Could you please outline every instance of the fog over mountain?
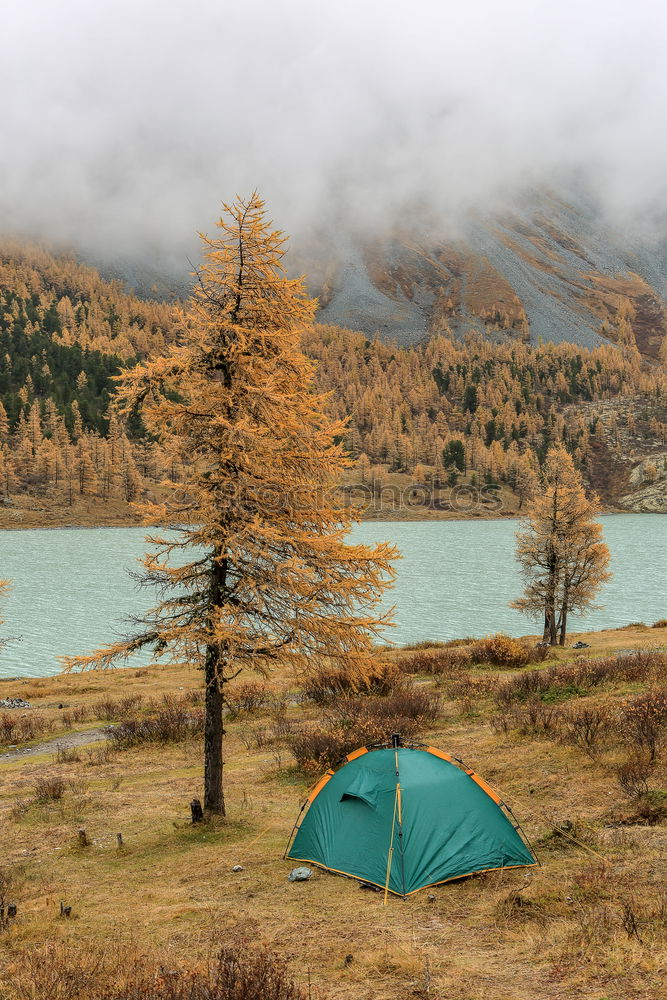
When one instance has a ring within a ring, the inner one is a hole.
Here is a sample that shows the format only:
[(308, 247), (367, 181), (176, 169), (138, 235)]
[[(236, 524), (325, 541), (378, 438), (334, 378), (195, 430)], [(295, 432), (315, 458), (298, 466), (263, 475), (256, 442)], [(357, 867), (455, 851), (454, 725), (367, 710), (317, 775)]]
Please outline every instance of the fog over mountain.
[(398, 224), (440, 237), (465, 234), (469, 219), (507, 210), (534, 189), (584, 190), (614, 229), (641, 231), (643, 241), (660, 238), (667, 172), (667, 137), (665, 133), (667, 12), (658, 0), (537, 3), (533, 0), (474, 0), (466, 5), (427, 0), (398, 5), (370, 0), (322, 5), (302, 0), (202, 0), (194, 6), (181, 0), (59, 0), (6, 0), (2, 7), (3, 56), (0, 62), (0, 231), (69, 244), (104, 261), (133, 256), (185, 272), (195, 230), (210, 228), (223, 200), (259, 187), (276, 221), (306, 247), (320, 234), (381, 234)]

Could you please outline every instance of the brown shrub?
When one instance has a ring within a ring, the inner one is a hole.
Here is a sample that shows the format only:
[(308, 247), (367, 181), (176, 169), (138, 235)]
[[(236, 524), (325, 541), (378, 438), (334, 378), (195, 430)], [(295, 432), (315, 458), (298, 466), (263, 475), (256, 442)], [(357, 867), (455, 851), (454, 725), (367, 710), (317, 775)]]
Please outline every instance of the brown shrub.
[(62, 716), (61, 716), (63, 724), (66, 728), (71, 728), (76, 723), (86, 722), (89, 714), (88, 709), (84, 706), (72, 706), (62, 712)]
[(299, 768), (308, 773), (317, 773), (336, 764), (350, 752), (360, 747), (386, 742), (394, 732), (409, 740), (414, 738), (436, 719), (440, 708), (440, 696), (432, 692), (408, 688), (386, 697), (348, 697), (333, 704), (324, 714), (324, 726), (303, 730), (291, 736), (288, 746)]
[(634, 752), (627, 760), (617, 767), (615, 772), (618, 783), (623, 792), (631, 799), (638, 799), (647, 794), (649, 790), (648, 781), (654, 764), (646, 752)]
[(317, 728), (303, 730), (292, 737), (289, 743), (289, 749), (299, 769), (308, 775), (318, 775), (330, 767), (334, 766), (346, 756), (360, 745), (355, 734), (336, 730), (331, 731)]
[(468, 646), (475, 641), (473, 637), (460, 638), (444, 641), (436, 641), (428, 640), (406, 645), (401, 648), (404, 652), (417, 651), (433, 649), (439, 649), (454, 648), (462, 646)]
[(357, 694), (385, 696), (397, 689), (404, 681), (398, 665), (390, 661), (381, 661), (376, 664), (371, 674), (363, 680), (354, 677), (344, 670), (335, 668), (324, 668), (309, 676), (305, 681), (303, 688), (304, 695), (318, 704), (326, 704), (342, 696)]
[(497, 691), (496, 700), (500, 706), (509, 706), (516, 702), (522, 702), (529, 698), (543, 693), (550, 685), (550, 678), (553, 668), (549, 670), (541, 671), (532, 670), (522, 673), (504, 682)]
[(409, 656), (401, 655), (397, 662), (399, 669), (406, 674), (416, 675), (421, 674), (431, 676), (446, 676), (454, 674), (470, 665), (472, 661), (469, 648), (448, 647), (435, 650), (418, 651)]
[(163, 972), (145, 974), (116, 992), (109, 994), (109, 1000), (270, 1000), (305, 1000), (305, 996), (290, 976), (285, 963), (267, 949), (252, 950), (227, 945), (218, 953), (216, 961), (205, 968), (192, 971), (187, 970), (165, 976)]
[(52, 723), (37, 710), (29, 710), (20, 712), (12, 711), (0, 712), (0, 745), (11, 745), (30, 741), (52, 730)]
[(473, 714), (481, 701), (497, 691), (499, 682), (497, 678), (488, 674), (478, 675), (465, 674), (460, 677), (446, 682), (446, 691), (448, 696), (456, 700), (462, 713), (468, 715)]
[(497, 732), (508, 733), (514, 729), (523, 735), (554, 735), (558, 730), (560, 723), (560, 711), (558, 707), (550, 703), (546, 703), (533, 696), (521, 705), (504, 705), (498, 713), (490, 719), (492, 728)]
[(183, 699), (189, 703), (196, 706), (204, 705), (205, 699), (205, 692), (203, 688), (196, 688), (188, 691), (183, 695)]
[(573, 661), (554, 665), (542, 670), (525, 671), (506, 681), (498, 691), (497, 699), (499, 704), (510, 704), (537, 695), (545, 700), (563, 700), (569, 696), (586, 694), (590, 689), (607, 684), (613, 685), (622, 682), (638, 682), (662, 678), (667, 672), (667, 654), (649, 651), (638, 651), (630, 654), (593, 658), (579, 658)]
[(59, 776), (43, 776), (36, 781), (35, 788), (35, 801), (39, 803), (45, 803), (51, 801), (59, 801), (62, 797), (65, 791), (66, 785), (64, 780)]
[(179, 698), (165, 694), (160, 700), (149, 702), (147, 709), (149, 714), (139, 717), (129, 717), (124, 719), (117, 725), (106, 729), (108, 737), (117, 747), (125, 747), (154, 742), (162, 743), (179, 742), (203, 733), (204, 725), (204, 711), (200, 708), (192, 707), (189, 697)]
[(74, 948), (70, 945), (52, 942), (25, 951), (20, 960), (0, 975), (0, 991), (18, 1000), (157, 1000), (287, 1000), (305, 1000), (305, 995), (292, 979), (285, 963), (266, 948), (254, 948), (244, 941), (223, 947), (214, 961), (192, 968), (174, 968), (151, 959), (140, 953), (114, 947), (103, 951), (93, 948)]
[(610, 732), (614, 723), (614, 715), (609, 706), (584, 704), (579, 706), (574, 706), (563, 712), (560, 719), (561, 727), (561, 734), (564, 741), (574, 744), (587, 752), (592, 751), (601, 739)]
[[(433, 690), (414, 687), (405, 687), (386, 697), (350, 698), (333, 705), (324, 716), (335, 723), (348, 719), (352, 721), (363, 716), (388, 723), (396, 720), (415, 723), (417, 728), (421, 728), (437, 719), (441, 704), (441, 696)], [(401, 731), (394, 726), (392, 733)]]
[(645, 750), (651, 761), (655, 760), (658, 751), (665, 741), (667, 734), (667, 690), (662, 689), (648, 691), (628, 700), (622, 705), (621, 710), (623, 721), (623, 732), (627, 741)]
[(229, 713), (233, 717), (243, 714), (254, 714), (269, 704), (269, 693), (265, 684), (251, 681), (233, 685), (231, 692), (226, 693), (226, 703)]
[(14, 800), (12, 807), (10, 808), (9, 815), (11, 819), (18, 822), (29, 812), (32, 802), (28, 799), (19, 798)]
[(85, 749), (85, 761), (88, 766), (101, 766), (110, 763), (113, 759), (111, 747), (107, 742)]
[(122, 720), (127, 715), (137, 710), (143, 701), (142, 696), (134, 694), (126, 696), (115, 700), (110, 697), (103, 698), (93, 704), (92, 710), (94, 718), (110, 721)]
[(535, 647), (500, 633), (476, 641), (470, 649), (471, 663), (485, 663), (505, 668), (520, 668), (531, 663), (542, 662), (548, 654), (548, 649), (544, 647)]

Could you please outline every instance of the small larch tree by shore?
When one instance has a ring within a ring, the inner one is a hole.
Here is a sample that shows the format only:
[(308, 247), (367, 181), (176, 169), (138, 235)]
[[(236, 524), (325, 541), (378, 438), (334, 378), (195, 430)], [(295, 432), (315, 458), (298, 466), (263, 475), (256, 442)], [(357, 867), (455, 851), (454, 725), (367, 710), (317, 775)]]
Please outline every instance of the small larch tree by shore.
[(287, 239), (268, 222), (262, 200), (255, 194), (226, 207), (216, 239), (203, 238), (205, 253), (192, 298), (182, 318), (180, 338), (166, 354), (140, 364), (120, 377), (118, 404), (123, 414), (138, 413), (166, 453), (187, 470), (183, 483), (166, 483), (168, 500), (139, 507), (145, 523), (171, 529), (147, 538), (155, 549), (143, 558), (143, 580), (160, 593), (160, 603), (137, 623), (135, 634), (89, 655), (64, 658), (67, 669), (105, 668), (147, 647), (160, 659), (197, 664), (202, 670), (205, 690), (204, 807), (210, 813), (225, 814), (223, 775), (223, 715), (227, 683), (248, 667), (265, 673), (280, 660), (299, 671), (328, 658), (362, 681), (373, 669), (373, 641), (390, 619), (376, 608), (393, 575), (393, 547), (353, 545), (345, 541), (353, 517), (337, 498), (335, 488), (348, 461), (341, 444), (345, 426), (325, 414), (326, 397), (313, 393), (313, 365), (300, 350), (300, 336), (313, 320), (315, 303), (306, 296), (302, 280), (287, 279), (281, 264)]
[(603, 540), (602, 528), (597, 518), (601, 508), (597, 495), (587, 496), (580, 476), (575, 468), (571, 457), (563, 447), (555, 447), (548, 452), (538, 490), (528, 504), (517, 537), (517, 556), (525, 586), (523, 595), (509, 605), (533, 617), (543, 618), (543, 640), (553, 645), (565, 645), (569, 613), (583, 611), (591, 607), (602, 584), (612, 576), (608, 569), (611, 554)]

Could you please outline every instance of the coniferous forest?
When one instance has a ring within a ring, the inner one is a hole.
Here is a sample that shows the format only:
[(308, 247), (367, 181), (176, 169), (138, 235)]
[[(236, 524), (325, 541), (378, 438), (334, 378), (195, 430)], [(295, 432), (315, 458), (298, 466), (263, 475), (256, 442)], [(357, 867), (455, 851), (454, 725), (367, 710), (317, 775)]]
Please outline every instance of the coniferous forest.
[[(603, 345), (591, 351), (570, 343), (532, 345), (512, 339), (490, 340), (475, 332), (458, 339), (446, 328), (409, 348), (337, 327), (315, 325), (304, 332), (303, 349), (315, 361), (318, 387), (330, 394), (330, 415), (348, 421), (344, 441), (364, 480), (397, 473), (438, 483), (506, 484), (519, 500), (539, 471), (550, 446), (563, 444), (609, 504), (618, 501), (626, 483), (621, 471), (630, 451), (650, 483), (667, 471), (650, 457), (663, 449), (667, 432), (666, 377), (664, 368), (644, 359), (636, 348)], [(139, 298), (117, 281), (105, 281), (94, 269), (41, 248), (7, 244), (0, 254), (0, 488), (6, 497), (17, 491), (53, 490), (71, 500), (73, 495), (134, 501), (145, 487), (181, 474), (135, 417), (121, 418), (113, 412), (114, 378), (123, 368), (175, 341), (181, 320), (177, 304)]]

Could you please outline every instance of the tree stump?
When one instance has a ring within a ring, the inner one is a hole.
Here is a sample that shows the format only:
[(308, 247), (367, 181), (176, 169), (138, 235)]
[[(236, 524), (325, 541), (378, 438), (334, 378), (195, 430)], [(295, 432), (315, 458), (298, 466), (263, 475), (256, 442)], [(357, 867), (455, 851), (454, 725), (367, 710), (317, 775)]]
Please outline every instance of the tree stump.
[(201, 803), (199, 799), (195, 798), (190, 802), (191, 816), (192, 824), (200, 822), (203, 820), (203, 811)]

